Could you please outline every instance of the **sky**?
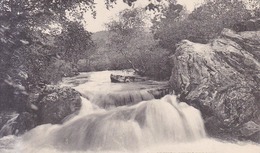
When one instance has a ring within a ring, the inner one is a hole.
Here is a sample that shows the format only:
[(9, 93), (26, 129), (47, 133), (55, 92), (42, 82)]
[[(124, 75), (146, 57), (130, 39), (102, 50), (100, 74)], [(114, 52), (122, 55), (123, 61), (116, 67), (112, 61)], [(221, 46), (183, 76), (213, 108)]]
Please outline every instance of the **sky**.
[[(95, 0), (96, 6), (96, 13), (97, 11), (96, 19), (93, 18), (89, 12), (85, 13), (84, 18), (86, 21), (86, 30), (90, 31), (91, 32), (95, 32), (105, 30), (105, 28), (104, 24), (109, 22), (117, 18), (117, 14), (121, 11), (127, 8), (130, 8), (127, 4), (123, 3), (123, 1), (122, 0), (118, 0), (117, 4), (112, 8), (109, 10), (107, 10), (103, 0)], [(180, 5), (186, 6), (187, 10), (191, 11), (197, 6), (205, 0), (177, 0), (177, 3), (182, 4)], [(142, 6), (144, 7), (149, 3), (148, 0), (138, 0), (134, 5), (135, 7)]]

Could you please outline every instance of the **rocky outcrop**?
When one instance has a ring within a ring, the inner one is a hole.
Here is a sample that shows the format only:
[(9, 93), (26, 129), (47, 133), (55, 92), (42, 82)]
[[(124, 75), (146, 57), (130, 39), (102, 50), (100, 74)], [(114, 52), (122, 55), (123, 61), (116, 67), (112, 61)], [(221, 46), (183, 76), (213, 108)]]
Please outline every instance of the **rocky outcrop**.
[[(171, 57), (174, 65), (170, 82), (171, 88), (180, 95), (181, 100), (185, 101), (200, 109), (205, 120), (206, 127), (209, 134), (214, 136), (221, 135), (223, 136), (229, 134), (234, 138), (239, 138), (241, 135), (241, 130), (239, 130), (245, 126), (245, 124), (251, 121), (258, 125), (260, 125), (260, 57), (260, 31), (250, 31), (237, 33), (228, 29), (224, 29), (220, 37), (207, 44), (199, 44), (191, 42), (187, 40), (183, 40), (178, 46), (175, 54)], [(248, 132), (253, 135), (258, 132)]]
[(60, 87), (51, 86), (47, 86), (42, 95), (40, 95), (41, 99), (38, 103), (37, 105), (39, 109), (38, 113), (40, 122), (42, 124), (49, 123), (56, 124), (61, 123), (62, 120), (69, 115), (70, 115), (76, 112), (80, 109), (81, 105), (81, 101), (80, 94), (75, 90), (71, 88), (67, 87), (60, 88)]

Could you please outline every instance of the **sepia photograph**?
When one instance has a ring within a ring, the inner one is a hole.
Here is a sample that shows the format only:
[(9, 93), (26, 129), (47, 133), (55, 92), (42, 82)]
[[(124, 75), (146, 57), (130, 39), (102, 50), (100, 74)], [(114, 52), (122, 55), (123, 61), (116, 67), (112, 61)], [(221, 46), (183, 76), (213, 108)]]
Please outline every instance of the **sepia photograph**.
[(260, 153), (260, 0), (0, 0), (0, 153)]

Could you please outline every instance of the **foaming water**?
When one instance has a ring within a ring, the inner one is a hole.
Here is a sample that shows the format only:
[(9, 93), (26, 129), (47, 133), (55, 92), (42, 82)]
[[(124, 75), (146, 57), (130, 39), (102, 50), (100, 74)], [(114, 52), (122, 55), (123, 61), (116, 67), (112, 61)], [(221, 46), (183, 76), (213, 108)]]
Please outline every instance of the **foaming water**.
[[(41, 147), (56, 146), (54, 147), (61, 150), (84, 151), (88, 150), (97, 151), (122, 151), (126, 150), (137, 151), (150, 146), (167, 143), (188, 142), (203, 138), (206, 136), (204, 129), (203, 122), (200, 116), (200, 112), (193, 107), (176, 102), (176, 96), (167, 96), (159, 100), (144, 101), (135, 105), (119, 107), (111, 110), (101, 110), (91, 113), (85, 114), (81, 112), (79, 116), (74, 118), (62, 125), (47, 125), (39, 126), (23, 136), (23, 142), (27, 145), (33, 144), (35, 146)], [(191, 117), (192, 119), (186, 118)]]
[(117, 92), (105, 94), (101, 93), (102, 94), (97, 94), (91, 99), (92, 103), (93, 103), (97, 105), (102, 108), (109, 109), (114, 108), (120, 106), (128, 105), (132, 105), (140, 102), (143, 101), (154, 99), (153, 95), (144, 90), (140, 90), (142, 91), (129, 91)]
[[(123, 153), (149, 153), (168, 152), (179, 153), (190, 152), (199, 153), (203, 152), (210, 153), (259, 153), (260, 147), (259, 145), (247, 143), (237, 143), (223, 142), (208, 138), (205, 132), (202, 118), (198, 110), (184, 103), (180, 103), (176, 101), (176, 96), (172, 95), (168, 95), (159, 100), (154, 100), (144, 101), (131, 106), (124, 106), (109, 110), (101, 109), (93, 104), (89, 100), (83, 98), (83, 106), (78, 116), (73, 118), (62, 125), (52, 125), (50, 124), (39, 126), (19, 138), (15, 137), (4, 137), (6, 141), (0, 138), (0, 152), (7, 153)], [(1, 141), (10, 146), (10, 148), (1, 149)]]
[[(141, 98), (134, 100), (129, 100), (132, 102), (129, 102), (134, 104), (143, 100), (149, 100), (154, 98), (152, 95), (147, 93), (146, 89), (156, 88), (161, 87), (167, 85), (167, 82), (146, 81), (142, 82), (120, 83), (111, 83), (110, 76), (111, 74), (132, 76), (134, 75), (132, 71), (128, 72), (118, 71), (102, 71), (98, 72), (82, 73), (80, 75), (72, 78), (65, 78), (61, 84), (59, 85), (64, 86), (68, 86), (72, 87), (81, 93), (83, 97), (84, 97), (90, 100), (91, 102), (104, 103), (106, 98), (108, 103), (111, 103), (111, 99), (109, 102), (109, 99), (113, 98), (113, 101), (119, 101), (119, 100), (123, 103), (120, 99), (124, 94), (124, 97), (131, 97), (135, 98), (137, 97), (141, 97)], [(120, 102), (116, 102), (115, 106), (120, 106), (122, 105), (118, 103)], [(130, 104), (127, 101), (126, 104)], [(98, 98), (99, 102), (96, 101)], [(81, 84), (77, 83), (81, 82)]]
[(174, 143), (164, 144), (160, 144), (141, 149), (137, 151), (122, 150), (118, 151), (100, 150), (71, 150), (58, 149), (57, 147), (53, 146), (35, 146), (32, 144), (26, 145), (18, 138), (14, 136), (8, 136), (0, 139), (0, 152), (3, 153), (259, 153), (260, 147), (259, 145), (248, 143), (235, 143), (225, 142), (207, 138), (203, 138), (195, 141), (189, 142)]

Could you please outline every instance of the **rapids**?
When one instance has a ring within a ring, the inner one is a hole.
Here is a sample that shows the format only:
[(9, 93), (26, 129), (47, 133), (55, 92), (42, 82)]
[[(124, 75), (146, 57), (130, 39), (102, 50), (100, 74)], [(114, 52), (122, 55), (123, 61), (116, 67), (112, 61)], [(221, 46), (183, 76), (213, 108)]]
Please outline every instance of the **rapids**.
[(260, 153), (260, 146), (256, 144), (237, 142), (238, 143), (224, 142), (214, 139), (208, 138), (205, 132), (203, 120), (201, 116), (200, 111), (182, 102), (179, 102), (175, 95), (167, 95), (160, 99), (154, 99), (152, 95), (147, 92), (147, 88), (155, 88), (166, 84), (163, 82), (159, 82), (149, 81), (141, 83), (128, 83), (124, 84), (118, 83), (110, 83), (109, 77), (111, 73), (123, 73), (119, 71), (104, 71), (100, 72), (82, 73), (81, 75), (71, 78), (65, 78), (60, 86), (70, 86), (74, 88), (82, 94), (82, 106), (78, 115), (69, 119), (61, 125), (55, 125), (47, 124), (36, 127), (22, 136), (18, 137), (14, 136), (7, 136), (0, 139), (0, 153), (94, 153), (98, 152), (103, 153), (137, 152), (144, 153), (234, 153)]

